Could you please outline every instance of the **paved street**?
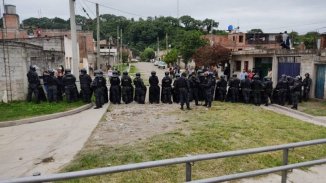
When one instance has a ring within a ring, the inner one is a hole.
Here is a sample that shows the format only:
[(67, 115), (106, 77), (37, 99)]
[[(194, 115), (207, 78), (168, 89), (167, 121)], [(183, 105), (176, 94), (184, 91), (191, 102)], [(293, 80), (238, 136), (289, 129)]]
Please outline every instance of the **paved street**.
[(108, 106), (108, 104), (99, 110), (90, 109), (74, 115), (41, 122), (10, 127), (0, 128), (0, 180), (17, 177), (30, 176), (35, 172), (39, 172), (43, 174), (47, 174), (56, 172), (64, 165), (72, 160), (75, 154), (77, 154), (82, 147), (105, 112)]

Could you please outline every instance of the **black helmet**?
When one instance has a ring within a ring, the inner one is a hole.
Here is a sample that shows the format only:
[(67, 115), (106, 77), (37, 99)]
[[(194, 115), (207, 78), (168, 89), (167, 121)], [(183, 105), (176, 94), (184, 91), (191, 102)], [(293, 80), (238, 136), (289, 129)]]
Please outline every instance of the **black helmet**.
[(152, 70), (151, 75), (156, 75), (156, 73), (157, 72), (153, 71)]
[(180, 74), (178, 72), (176, 75), (176, 78), (179, 78), (180, 76)]
[(264, 77), (264, 81), (270, 81), (272, 79), (270, 77), (266, 76)]
[(183, 77), (186, 77), (187, 75), (184, 71), (182, 74)]
[(237, 77), (237, 74), (233, 74), (232, 77)]
[(309, 77), (311, 75), (309, 73), (305, 73), (305, 77)]
[(221, 75), (220, 78), (224, 79), (225, 77), (225, 75)]
[(80, 71), (81, 73), (86, 74), (87, 72), (85, 68), (82, 68)]
[(259, 80), (260, 76), (259, 78), (259, 75), (255, 75), (254, 78), (254, 79)]
[(118, 72), (114, 70), (112, 73), (114, 76), (118, 75)]
[(52, 69), (48, 69), (49, 74), (52, 76), (54, 76), (54, 70)]
[(99, 70), (95, 70), (94, 73), (95, 76), (99, 76), (100, 75), (100, 71)]
[(165, 73), (165, 76), (168, 76), (169, 74), (169, 72), (167, 70)]
[(30, 65), (30, 70), (35, 71), (36, 71), (36, 65)]
[(123, 75), (127, 76), (129, 74), (127, 73), (129, 72), (125, 71), (124, 70)]
[(65, 72), (67, 74), (71, 73), (71, 69), (66, 69)]
[(136, 73), (136, 77), (140, 77), (142, 75), (140, 73)]

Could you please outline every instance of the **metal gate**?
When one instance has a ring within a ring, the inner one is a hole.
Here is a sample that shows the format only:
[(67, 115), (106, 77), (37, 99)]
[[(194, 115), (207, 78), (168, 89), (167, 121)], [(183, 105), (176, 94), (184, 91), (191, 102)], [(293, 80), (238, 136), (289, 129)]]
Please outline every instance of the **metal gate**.
[(278, 78), (282, 77), (280, 76), (284, 74), (286, 74), (285, 75), (294, 77), (300, 75), (300, 65), (301, 67), (300, 61), (300, 57), (279, 57), (278, 60)]
[(322, 99), (324, 98), (325, 84), (326, 65), (317, 65), (316, 81), (316, 85), (315, 96), (317, 98)]

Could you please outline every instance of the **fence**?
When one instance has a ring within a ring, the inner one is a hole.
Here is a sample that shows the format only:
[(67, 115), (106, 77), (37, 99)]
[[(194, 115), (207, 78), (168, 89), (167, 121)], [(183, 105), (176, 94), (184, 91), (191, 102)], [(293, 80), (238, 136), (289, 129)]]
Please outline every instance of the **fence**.
[(181, 164), (185, 163), (185, 173), (186, 181), (191, 181), (192, 173), (192, 164), (197, 161), (210, 160), (214, 159), (231, 157), (275, 151), (283, 150), (283, 166), (265, 169), (242, 173), (207, 179), (198, 180), (192, 182), (219, 182), (257, 176), (271, 173), (276, 172), (282, 171), (282, 178), (281, 182), (285, 183), (287, 178), (287, 172), (288, 170), (302, 167), (323, 164), (326, 163), (326, 159), (317, 160), (294, 164), (288, 165), (288, 159), (289, 149), (307, 146), (322, 144), (326, 144), (326, 139), (320, 139), (316, 140), (301, 142), (272, 146), (241, 150), (217, 153), (198, 155), (193, 156), (169, 159), (139, 163), (134, 164), (124, 165), (102, 168), (56, 174), (40, 176), (30, 177), (25, 177), (2, 181), (0, 183), (13, 183), (44, 182), (64, 180), (86, 177), (108, 174), (128, 171), (144, 169), (163, 166)]

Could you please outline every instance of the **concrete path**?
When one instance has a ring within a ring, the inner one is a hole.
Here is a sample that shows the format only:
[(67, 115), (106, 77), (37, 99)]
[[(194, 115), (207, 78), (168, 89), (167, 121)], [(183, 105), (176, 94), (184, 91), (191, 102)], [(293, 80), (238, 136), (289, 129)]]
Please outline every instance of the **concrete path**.
[[(308, 171), (303, 171), (299, 169), (296, 169), (289, 173), (288, 174), (288, 178), (287, 182), (290, 183), (325, 183), (326, 181), (326, 165), (322, 165), (318, 166), (311, 167)], [(310, 123), (321, 126), (326, 127), (326, 118), (324, 117), (317, 117), (313, 116), (297, 111), (287, 108), (283, 106), (275, 105), (271, 105), (267, 107), (263, 106), (262, 106), (264, 109), (273, 111), (277, 113), (282, 114)], [(281, 176), (277, 174), (272, 174), (259, 178), (252, 178), (239, 180), (240, 183), (280, 183), (281, 181)]]
[(59, 118), (31, 124), (24, 124), (24, 125), (0, 128), (0, 180), (11, 178), (26, 176), (30, 176), (35, 172), (39, 172), (43, 174), (53, 173), (59, 170), (62, 166), (71, 161), (83, 146), (100, 120), (107, 110), (108, 104), (107, 104), (101, 109), (90, 109), (74, 115)]

